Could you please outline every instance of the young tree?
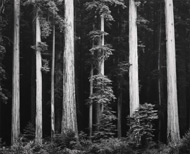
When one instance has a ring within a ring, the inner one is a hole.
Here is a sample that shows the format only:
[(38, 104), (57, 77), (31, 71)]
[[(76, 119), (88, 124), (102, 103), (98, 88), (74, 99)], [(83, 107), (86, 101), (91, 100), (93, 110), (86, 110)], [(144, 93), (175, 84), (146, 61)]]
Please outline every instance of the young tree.
[(64, 133), (68, 130), (71, 130), (78, 134), (77, 130), (77, 126), (76, 107), (75, 88), (75, 83), (74, 54), (74, 1), (72, 0), (66, 0), (64, 1), (65, 11), (65, 31), (64, 36), (65, 42), (63, 58), (63, 104), (62, 123), (62, 133)]
[(12, 143), (13, 145), (16, 144), (20, 133), (20, 79), (19, 75), (20, 71), (19, 67), (20, 67), (19, 63), (19, 59), (20, 47), (19, 48), (20, 42), (20, 0), (14, 0), (14, 41), (13, 58), (13, 78), (12, 82), (13, 86), (12, 93), (13, 97), (12, 95)]
[(42, 66), (41, 49), (40, 50), (41, 36), (40, 22), (38, 8), (36, 8), (36, 26), (36, 58), (36, 123), (35, 136), (35, 140), (37, 144), (42, 144), (42, 71), (41, 73)]
[(168, 113), (167, 124), (167, 134), (168, 142), (172, 142), (175, 144), (179, 141), (180, 137), (179, 129), (178, 112), (177, 92), (176, 77), (176, 70), (175, 45), (175, 41), (174, 22), (173, 4), (173, 0), (165, 0), (165, 14), (166, 34), (166, 41), (167, 39), (166, 46), (167, 66), (167, 88), (168, 96), (167, 100), (168, 106), (167, 115)]
[(130, 102), (130, 115), (131, 117), (134, 112), (139, 106), (139, 89), (138, 72), (138, 49), (137, 42), (138, 44), (137, 33), (137, 23), (136, 25), (137, 19), (137, 11), (136, 7), (135, 2), (134, 0), (129, 0), (129, 65), (130, 63), (129, 72), (129, 80)]

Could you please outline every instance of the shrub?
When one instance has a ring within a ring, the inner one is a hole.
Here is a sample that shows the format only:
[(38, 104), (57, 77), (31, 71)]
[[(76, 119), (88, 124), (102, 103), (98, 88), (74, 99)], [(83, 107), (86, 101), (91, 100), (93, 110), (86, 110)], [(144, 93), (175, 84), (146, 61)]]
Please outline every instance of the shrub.
[(178, 147), (179, 149), (179, 154), (189, 154), (190, 152), (190, 129), (184, 136), (181, 140), (181, 142), (180, 142)]
[(115, 138), (111, 138), (107, 139), (101, 139), (100, 142), (94, 143), (92, 145), (87, 153), (94, 154), (135, 154), (135, 150), (134, 152), (128, 145), (126, 141), (121, 139)]
[(154, 110), (154, 105), (145, 103), (146, 104), (140, 105), (140, 106), (138, 110), (136, 111), (135, 112), (132, 116), (128, 118), (130, 130), (127, 132), (127, 136), (132, 145), (139, 146), (150, 141), (152, 141), (153, 135), (154, 137), (153, 133), (154, 129), (153, 128), (153, 123), (152, 125), (153, 120), (158, 119), (158, 117), (157, 110)]
[(100, 124), (96, 125), (97, 129), (94, 133), (92, 137), (93, 140), (107, 139), (110, 138), (114, 137), (114, 136), (116, 132), (116, 127), (114, 123), (115, 119), (116, 121), (116, 116), (115, 116), (113, 111), (107, 106), (105, 106), (100, 118)]

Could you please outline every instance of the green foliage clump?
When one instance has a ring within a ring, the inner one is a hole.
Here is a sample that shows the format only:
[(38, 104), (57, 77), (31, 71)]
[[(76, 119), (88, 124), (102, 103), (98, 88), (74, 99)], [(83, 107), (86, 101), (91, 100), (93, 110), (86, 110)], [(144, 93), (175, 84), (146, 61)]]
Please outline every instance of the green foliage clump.
[(154, 129), (153, 128), (153, 124), (152, 122), (158, 118), (157, 110), (154, 109), (154, 105), (145, 103), (146, 104), (140, 105), (139, 109), (135, 111), (133, 115), (130, 117), (129, 118), (129, 126), (130, 128), (127, 134), (128, 138), (130, 139), (131, 143), (137, 146), (143, 145), (141, 144), (147, 142), (152, 141), (154, 135), (153, 134)]
[(103, 105), (107, 105), (108, 104), (113, 100), (115, 99), (111, 85), (111, 80), (106, 77), (106, 76), (99, 74), (100, 75), (96, 75), (92, 76), (90, 80), (93, 80), (94, 88), (96, 89), (95, 93), (92, 94), (89, 99), (93, 100), (94, 103), (98, 103)]
[(98, 141), (96, 140), (104, 139), (108, 139), (114, 137), (116, 133), (116, 127), (114, 123), (116, 119), (116, 117), (114, 113), (114, 111), (113, 111), (107, 106), (106, 106), (101, 114), (100, 121), (100, 123), (95, 125), (97, 128), (97, 129), (94, 133), (92, 137), (92, 139)]
[(29, 122), (23, 131), (23, 136), (26, 141), (30, 141), (34, 140), (35, 136), (35, 129), (34, 125), (30, 122)]
[(123, 0), (97, 0), (90, 2), (86, 2), (85, 4), (87, 12), (88, 11), (94, 11), (96, 15), (97, 14), (104, 15), (104, 16), (107, 21), (112, 21), (114, 20), (111, 14), (111, 11), (109, 7), (110, 6), (112, 5), (125, 7), (124, 2)]
[(40, 22), (41, 30), (41, 34), (42, 38), (46, 38), (51, 34), (52, 28), (51, 30), (51, 25), (50, 21), (46, 20), (46, 18), (42, 17), (40, 17)]
[(189, 154), (190, 152), (190, 129), (184, 136), (181, 140), (178, 146), (179, 150), (179, 154)]
[(101, 142), (93, 143), (89, 149), (90, 150), (86, 152), (88, 153), (97, 154), (135, 154), (135, 151), (129, 147), (126, 141), (121, 139), (115, 138), (111, 138), (107, 139), (102, 139), (99, 141)]
[[(5, 88), (3, 86), (3, 81), (6, 79), (5, 70), (3, 66), (3, 62), (4, 56), (6, 52), (6, 50), (4, 46), (2, 32), (3, 34), (3, 31), (6, 25), (6, 21), (3, 17), (1, 13), (0, 16), (0, 102), (4, 102), (6, 103), (8, 99), (8, 97), (7, 97)], [(1, 9), (5, 9), (3, 7), (3, 5)]]

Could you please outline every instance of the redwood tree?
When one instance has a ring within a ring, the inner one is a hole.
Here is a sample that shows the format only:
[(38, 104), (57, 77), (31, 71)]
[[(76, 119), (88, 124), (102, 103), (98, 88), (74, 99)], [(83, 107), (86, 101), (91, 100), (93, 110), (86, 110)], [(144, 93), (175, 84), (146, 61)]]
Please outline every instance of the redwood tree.
[(19, 63), (19, 59), (20, 47), (19, 48), (20, 42), (20, 0), (14, 0), (14, 38), (13, 61), (13, 78), (12, 82), (13, 86), (12, 93), (13, 97), (12, 95), (12, 144), (16, 144), (20, 133), (20, 79), (19, 75), (20, 71), (19, 67), (20, 67)]
[(130, 102), (130, 117), (139, 106), (139, 93), (138, 68), (138, 49), (137, 42), (138, 44), (137, 33), (137, 23), (136, 25), (137, 19), (137, 11), (136, 7), (135, 2), (134, 0), (129, 0), (129, 65), (130, 63), (129, 72), (129, 80)]
[(40, 48), (41, 38), (40, 21), (38, 11), (39, 11), (37, 7), (36, 9), (36, 123), (35, 136), (35, 140), (37, 144), (42, 144), (42, 71), (41, 73), (42, 63), (41, 52)]
[(74, 55), (74, 1), (72, 0), (66, 0), (64, 1), (65, 11), (65, 29), (64, 38), (65, 42), (63, 58), (63, 104), (62, 123), (62, 133), (66, 133), (68, 131), (66, 130), (71, 130), (78, 134), (77, 130), (77, 126), (76, 107), (75, 88), (75, 78)]
[(167, 103), (168, 107), (167, 114), (168, 115), (167, 122), (167, 134), (168, 142), (172, 142), (175, 144), (179, 141), (180, 137), (179, 130), (178, 111), (177, 91), (176, 78), (176, 62), (175, 53), (176, 55), (175, 48), (175, 41), (174, 22), (173, 4), (173, 0), (165, 0), (165, 15), (166, 35), (166, 40), (167, 40), (166, 44), (167, 72), (167, 94), (168, 92)]

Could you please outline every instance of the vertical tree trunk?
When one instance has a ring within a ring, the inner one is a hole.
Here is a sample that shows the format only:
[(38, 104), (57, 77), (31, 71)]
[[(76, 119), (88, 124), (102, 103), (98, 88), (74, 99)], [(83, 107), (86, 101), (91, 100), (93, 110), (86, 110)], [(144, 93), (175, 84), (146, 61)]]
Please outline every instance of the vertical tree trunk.
[(78, 134), (77, 125), (76, 106), (75, 90), (75, 86), (74, 57), (74, 1), (72, 0), (66, 0), (64, 1), (65, 7), (65, 20), (66, 24), (65, 29), (65, 43), (63, 59), (63, 106), (62, 125), (62, 133), (66, 133), (67, 130), (71, 130)]
[[(100, 124), (100, 120), (101, 114), (103, 110), (104, 106), (101, 104), (96, 104), (96, 113), (97, 111), (96, 116), (97, 124)], [(104, 75), (104, 62), (103, 58), (100, 62), (99, 60), (99, 64), (98, 68), (99, 66), (98, 70), (98, 74)], [(104, 17), (102, 14), (100, 17), (101, 19), (100, 24), (101, 32), (104, 32)], [(104, 34), (102, 34), (102, 37), (100, 39), (100, 45), (103, 46), (104, 46), (105, 42), (104, 44), (105, 40), (104, 39)], [(100, 53), (102, 57), (102, 55), (105, 53)]]
[[(161, 46), (162, 30), (162, 2), (160, 2), (160, 8), (158, 18), (159, 18), (158, 31), (158, 46), (157, 50), (158, 54), (158, 97), (159, 105), (161, 108), (162, 104), (163, 90), (163, 77), (162, 73), (163, 75), (162, 68), (162, 57), (163, 59), (162, 54)], [(163, 118), (160, 114), (159, 121), (159, 132), (158, 137), (161, 141), (162, 123), (162, 118)]]
[[(97, 111), (96, 116), (97, 124), (101, 124), (100, 123), (101, 112), (103, 111), (103, 105), (99, 104), (96, 104), (96, 113)], [(99, 65), (98, 68), (99, 66), (98, 70), (98, 74), (104, 75), (104, 60), (100, 60), (102, 61), (99, 61)], [(101, 23), (100, 24), (101, 28), (101, 32), (104, 32), (104, 17), (102, 14), (100, 18), (101, 18)], [(102, 36), (100, 39), (100, 45), (103, 46), (104, 46), (105, 42), (104, 35), (103, 33)], [(102, 54), (101, 56), (105, 53), (99, 53)]]
[(174, 23), (173, 4), (173, 0), (165, 0), (165, 7), (166, 33), (166, 38), (167, 42), (166, 45), (167, 65), (167, 88), (168, 96), (167, 101), (168, 105), (168, 109), (167, 114), (168, 112), (167, 125), (167, 132), (168, 142), (172, 142), (175, 144), (179, 141), (180, 137), (179, 130), (178, 111), (177, 93), (176, 76), (176, 68), (175, 49), (175, 40)]
[[(93, 129), (93, 101), (91, 98), (89, 108), (89, 133), (90, 139), (92, 137)], [(90, 80), (90, 96), (94, 95), (93, 94), (93, 80)], [(93, 63), (91, 63), (90, 78), (93, 77), (94, 73), (94, 68)], [(94, 47), (94, 45), (95, 41), (93, 39), (92, 41), (92, 47)], [(95, 30), (95, 24), (93, 24), (93, 30)], [(92, 54), (93, 57), (94, 55), (94, 53), (90, 53)]]
[(41, 73), (42, 63), (41, 52), (38, 48), (38, 46), (41, 41), (41, 36), (40, 23), (38, 14), (38, 10), (36, 10), (36, 125), (35, 140), (37, 144), (42, 144), (42, 71)]
[(52, 42), (53, 40), (52, 49), (52, 62), (51, 77), (51, 137), (53, 137), (55, 133), (55, 115), (54, 111), (55, 107), (54, 103), (55, 105), (54, 92), (54, 87), (55, 89), (54, 85), (54, 81), (55, 69), (55, 25), (53, 22), (53, 35)]
[(129, 61), (130, 65), (129, 70), (129, 82), (130, 100), (130, 117), (139, 106), (139, 89), (138, 72), (138, 49), (137, 42), (138, 44), (137, 35), (137, 26), (136, 22), (137, 18), (137, 12), (134, 0), (129, 0)]
[[(89, 136), (92, 137), (93, 125), (93, 102), (94, 101), (90, 100), (89, 109)], [(93, 92), (93, 80), (91, 80), (90, 83), (90, 96), (92, 96)], [(91, 64), (90, 77), (94, 76), (93, 75), (93, 64)]]
[(19, 75), (20, 69), (19, 60), (20, 46), (19, 48), (20, 40), (20, 0), (14, 0), (14, 37), (13, 62), (13, 90), (12, 95), (13, 93), (12, 100), (12, 143), (13, 145), (16, 144), (20, 133), (20, 79)]
[(121, 138), (122, 134), (122, 127), (121, 123), (122, 113), (122, 77), (121, 77), (118, 83), (118, 89), (119, 93), (117, 107), (117, 112), (118, 110), (117, 115), (118, 113), (117, 120), (117, 124), (118, 134), (118, 138)]

